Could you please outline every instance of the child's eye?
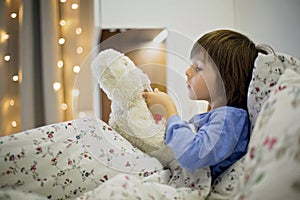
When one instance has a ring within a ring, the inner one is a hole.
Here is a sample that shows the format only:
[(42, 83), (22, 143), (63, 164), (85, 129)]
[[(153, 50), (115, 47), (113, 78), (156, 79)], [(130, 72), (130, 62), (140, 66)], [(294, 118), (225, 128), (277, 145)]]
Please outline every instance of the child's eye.
[(194, 66), (195, 70), (198, 72), (202, 70), (202, 68), (198, 66)]

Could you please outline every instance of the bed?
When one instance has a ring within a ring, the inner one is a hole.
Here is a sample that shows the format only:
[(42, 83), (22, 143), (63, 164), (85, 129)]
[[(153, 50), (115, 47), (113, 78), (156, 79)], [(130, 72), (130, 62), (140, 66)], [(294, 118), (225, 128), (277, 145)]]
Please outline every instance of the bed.
[[(253, 78), (249, 88), (249, 100), (252, 104), (248, 107), (251, 119), (255, 121), (247, 154), (228, 169), (211, 184), (207, 169), (199, 169), (192, 175), (184, 169), (175, 161), (170, 164), (169, 168), (165, 168), (157, 159), (145, 154), (134, 147), (107, 124), (97, 118), (80, 118), (70, 121), (40, 127), (0, 138), (0, 189), (0, 199), (62, 199), (238, 199), (298, 199), (300, 192), (300, 125), (298, 121), (300, 114), (300, 64), (298, 60), (290, 56), (282, 54), (265, 56), (260, 55), (256, 62)], [(262, 93), (268, 93), (267, 98), (263, 98)]]

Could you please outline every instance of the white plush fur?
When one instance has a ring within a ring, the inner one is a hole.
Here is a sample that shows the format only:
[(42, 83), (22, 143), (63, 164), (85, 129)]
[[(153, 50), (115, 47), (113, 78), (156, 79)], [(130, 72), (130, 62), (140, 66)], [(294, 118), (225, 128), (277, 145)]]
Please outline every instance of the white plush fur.
[(163, 163), (171, 161), (173, 157), (171, 152), (164, 143), (164, 128), (163, 123), (156, 123), (142, 96), (142, 92), (150, 85), (150, 81), (147, 75), (138, 68), (135, 65), (127, 56), (113, 49), (107, 49), (99, 53), (92, 63), (92, 71), (100, 86), (112, 102), (109, 123), (110, 126), (128, 140), (135, 146), (144, 152), (152, 155), (158, 158)]

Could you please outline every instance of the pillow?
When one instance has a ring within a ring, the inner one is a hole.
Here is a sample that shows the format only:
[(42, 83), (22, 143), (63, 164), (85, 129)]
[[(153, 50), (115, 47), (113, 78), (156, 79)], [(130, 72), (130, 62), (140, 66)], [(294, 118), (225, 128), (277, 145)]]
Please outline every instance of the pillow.
[(245, 172), (241, 181), (239, 192), (235, 199), (244, 199), (251, 200), (262, 199), (266, 200), (283, 199), (299, 199), (300, 189), (300, 125), (299, 121), (300, 111), (300, 74), (290, 69), (286, 69), (273, 89), (270, 93), (270, 97), (264, 104), (258, 117), (250, 140), (248, 153), (246, 154), (245, 167)]
[(300, 61), (291, 56), (284, 54), (281, 53), (277, 54), (271, 54), (265, 55), (260, 53), (255, 61), (253, 70), (252, 79), (249, 85), (248, 94), (248, 109), (251, 125), (251, 130), (253, 130), (257, 117), (261, 109), (261, 107), (268, 98), (273, 88), (276, 84), (280, 76), (286, 68), (292, 69), (300, 74)]

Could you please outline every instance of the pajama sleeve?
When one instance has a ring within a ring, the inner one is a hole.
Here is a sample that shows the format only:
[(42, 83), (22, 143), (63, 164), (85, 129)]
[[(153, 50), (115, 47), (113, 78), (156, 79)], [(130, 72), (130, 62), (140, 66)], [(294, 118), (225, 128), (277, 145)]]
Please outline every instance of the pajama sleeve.
[(209, 117), (209, 120), (204, 124), (195, 132), (190, 128), (189, 124), (176, 115), (169, 118), (166, 129), (166, 143), (173, 151), (175, 157), (183, 167), (187, 168), (192, 171), (193, 171), (197, 168), (212, 166), (222, 161), (232, 154), (239, 141), (239, 139), (247, 124), (247, 113), (245, 112), (235, 113), (237, 112), (226, 111), (224, 115), (214, 111)]

